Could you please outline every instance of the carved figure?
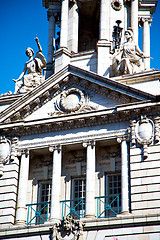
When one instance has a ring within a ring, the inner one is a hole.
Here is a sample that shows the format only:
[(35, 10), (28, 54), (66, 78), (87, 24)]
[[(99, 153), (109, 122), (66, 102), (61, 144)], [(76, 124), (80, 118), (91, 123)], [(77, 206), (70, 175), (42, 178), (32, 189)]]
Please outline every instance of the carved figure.
[[(113, 61), (113, 67), (114, 75), (119, 75), (130, 74), (142, 71), (144, 70), (144, 65), (142, 61), (142, 59), (146, 57), (133, 40), (133, 31), (130, 27), (125, 33), (126, 42), (125, 42), (121, 45), (119, 50), (114, 54)], [(121, 55), (121, 59), (119, 61), (117, 58), (118, 55)]]
[(56, 240), (60, 240), (65, 239), (66, 236), (70, 236), (72, 240), (82, 240), (83, 238), (83, 231), (84, 223), (79, 220), (76, 220), (72, 218), (73, 217), (69, 215), (63, 219), (60, 224), (55, 224), (52, 229), (52, 233), (50, 239)]
[[(26, 54), (29, 58), (29, 59), (25, 64), (23, 72), (21, 74), (18, 79), (12, 79), (16, 84), (15, 89), (15, 93), (19, 92), (20, 93), (27, 92), (31, 90), (35, 87), (42, 83), (44, 81), (44, 77), (42, 74), (42, 70), (46, 65), (46, 60), (43, 54), (42, 53), (42, 49), (38, 39), (36, 36), (35, 40), (37, 44), (39, 50), (36, 54), (36, 57), (34, 57), (34, 52), (32, 48), (28, 47), (26, 50)], [(22, 79), (23, 77), (23, 81), (19, 81)]]

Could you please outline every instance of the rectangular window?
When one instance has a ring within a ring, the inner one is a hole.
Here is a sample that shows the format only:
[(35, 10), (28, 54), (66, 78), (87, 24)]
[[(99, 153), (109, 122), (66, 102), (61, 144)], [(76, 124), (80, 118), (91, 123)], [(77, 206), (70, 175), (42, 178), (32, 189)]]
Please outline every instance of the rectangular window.
[[(108, 205), (112, 208), (108, 210), (107, 209), (105, 214), (109, 216), (116, 215), (116, 212), (117, 214), (119, 209), (120, 211), (121, 203), (121, 174), (119, 173), (116, 173), (112, 174), (106, 174), (105, 177), (105, 192), (106, 198), (105, 200), (106, 204), (110, 204)], [(118, 198), (117, 196), (118, 194)]]
[(73, 215), (77, 216), (82, 217), (84, 216), (85, 206), (85, 202), (86, 186), (86, 179), (84, 178), (73, 178), (72, 181), (72, 185), (71, 206), (74, 209), (73, 214)]
[(46, 220), (49, 216), (50, 210), (51, 194), (51, 188), (52, 186), (51, 181), (40, 181), (38, 185), (38, 198), (37, 211), (39, 212), (40, 216), (37, 216), (37, 223), (43, 223), (45, 219), (46, 222)]

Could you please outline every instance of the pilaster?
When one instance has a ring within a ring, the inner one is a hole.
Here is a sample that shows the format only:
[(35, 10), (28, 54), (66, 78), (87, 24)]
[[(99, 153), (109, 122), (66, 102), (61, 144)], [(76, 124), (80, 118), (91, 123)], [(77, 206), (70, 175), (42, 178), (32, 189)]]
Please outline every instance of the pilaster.
[(61, 25), (60, 40), (60, 48), (65, 48), (63, 47), (67, 48), (68, 34), (68, 20), (69, 4), (69, 0), (63, 0), (61, 4), (62, 4), (61, 7)]
[(138, 0), (131, 0), (131, 26), (133, 30), (133, 38), (134, 42), (138, 45)]

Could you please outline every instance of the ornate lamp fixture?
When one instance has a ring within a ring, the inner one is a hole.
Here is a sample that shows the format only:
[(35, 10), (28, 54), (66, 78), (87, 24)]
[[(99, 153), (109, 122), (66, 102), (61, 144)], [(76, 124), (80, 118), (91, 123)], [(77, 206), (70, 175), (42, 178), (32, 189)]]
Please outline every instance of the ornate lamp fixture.
[(122, 35), (122, 30), (124, 29), (120, 27), (121, 21), (122, 20), (117, 20), (116, 22), (117, 26), (114, 26), (113, 35), (114, 49), (119, 49), (120, 47)]

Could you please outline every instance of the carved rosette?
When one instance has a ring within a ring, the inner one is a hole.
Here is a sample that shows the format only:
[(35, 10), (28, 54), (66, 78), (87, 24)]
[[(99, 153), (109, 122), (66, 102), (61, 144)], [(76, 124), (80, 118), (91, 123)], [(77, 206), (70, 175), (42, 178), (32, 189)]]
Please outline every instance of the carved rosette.
[(119, 11), (122, 9), (122, 4), (120, 0), (112, 0), (111, 5), (114, 10)]
[(132, 121), (131, 124), (131, 140), (132, 146), (135, 146), (136, 144), (136, 142), (143, 146), (143, 157), (146, 158), (148, 157), (148, 145), (149, 145), (154, 142), (152, 141), (154, 140), (158, 141), (157, 134), (158, 130), (155, 128), (158, 128), (157, 124), (156, 127), (154, 123), (151, 119), (150, 119), (145, 116), (141, 116), (141, 118), (140, 120), (136, 122), (137, 121)]
[(48, 114), (52, 116), (56, 115), (60, 115), (65, 113), (69, 114), (70, 113), (76, 113), (82, 111), (82, 112), (86, 112), (92, 110), (96, 110), (97, 108), (93, 106), (91, 106), (89, 98), (86, 92), (84, 91), (82, 91), (76, 88), (72, 88), (65, 91), (63, 91), (55, 103), (54, 102), (55, 111), (51, 113)]

